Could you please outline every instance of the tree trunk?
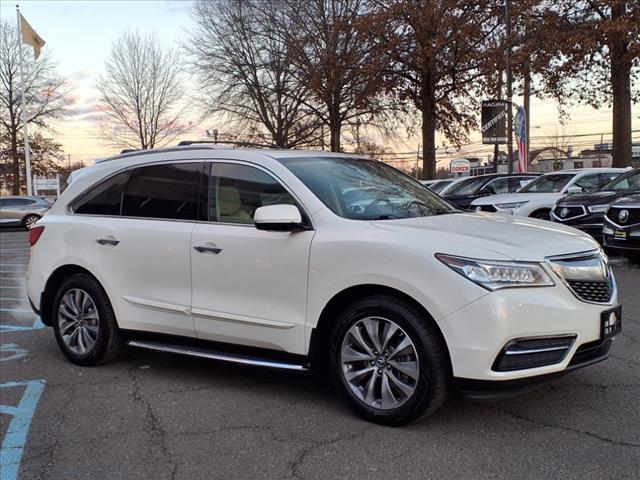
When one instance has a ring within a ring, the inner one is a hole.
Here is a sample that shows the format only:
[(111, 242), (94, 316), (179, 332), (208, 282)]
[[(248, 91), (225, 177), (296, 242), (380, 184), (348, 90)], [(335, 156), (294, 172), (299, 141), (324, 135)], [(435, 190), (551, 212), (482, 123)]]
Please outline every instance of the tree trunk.
[(422, 131), (423, 153), (422, 179), (427, 180), (436, 179), (436, 153), (435, 132), (436, 128), (435, 123), (436, 114), (435, 109), (435, 102), (432, 82), (429, 73), (424, 73), (423, 78), (421, 92)]
[[(613, 118), (612, 122), (613, 142), (612, 167), (625, 167), (631, 165), (632, 151), (631, 128), (631, 102), (630, 79), (631, 64), (630, 60), (625, 60), (625, 54), (628, 46), (624, 39), (615, 38), (610, 41), (611, 71), (611, 77), (613, 100)], [(612, 20), (625, 14), (625, 2), (619, 2), (612, 6)]]
[(332, 152), (341, 152), (341, 122), (336, 118), (330, 118), (330, 148)]

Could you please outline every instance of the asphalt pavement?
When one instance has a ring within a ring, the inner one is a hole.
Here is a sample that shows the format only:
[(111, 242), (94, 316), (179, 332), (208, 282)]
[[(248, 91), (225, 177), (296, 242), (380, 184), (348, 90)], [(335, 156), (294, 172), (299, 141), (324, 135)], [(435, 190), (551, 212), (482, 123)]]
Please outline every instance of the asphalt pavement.
[(434, 416), (407, 427), (391, 428), (369, 424), (355, 417), (326, 383), (314, 376), (233, 365), (166, 354), (130, 350), (122, 360), (101, 367), (83, 368), (69, 363), (59, 351), (51, 329), (43, 326), (27, 304), (24, 278), (29, 253), (26, 231), (0, 231), (0, 441), (0, 476), (1, 480), (28, 479), (369, 479), (483, 479), (487, 478), (614, 479), (640, 479), (640, 268), (619, 257), (612, 258), (623, 307), (623, 332), (616, 340), (609, 360), (574, 372), (521, 397), (488, 404), (476, 404), (454, 398)]

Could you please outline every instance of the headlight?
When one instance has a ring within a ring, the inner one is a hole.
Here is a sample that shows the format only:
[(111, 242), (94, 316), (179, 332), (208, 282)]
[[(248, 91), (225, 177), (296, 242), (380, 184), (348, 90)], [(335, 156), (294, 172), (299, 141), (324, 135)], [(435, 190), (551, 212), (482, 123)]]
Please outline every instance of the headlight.
[(498, 208), (503, 209), (516, 209), (521, 207), (527, 203), (529, 202), (527, 201), (524, 201), (520, 202), (506, 203), (500, 204), (498, 204), (494, 205)]
[(539, 263), (483, 260), (452, 256), (443, 254), (435, 254), (440, 261), (471, 281), (491, 291), (502, 288), (515, 287), (550, 286), (556, 285), (549, 275)]
[(594, 205), (596, 206), (591, 206), (587, 207), (588, 211), (591, 213), (601, 213), (606, 212), (609, 206), (607, 205)]

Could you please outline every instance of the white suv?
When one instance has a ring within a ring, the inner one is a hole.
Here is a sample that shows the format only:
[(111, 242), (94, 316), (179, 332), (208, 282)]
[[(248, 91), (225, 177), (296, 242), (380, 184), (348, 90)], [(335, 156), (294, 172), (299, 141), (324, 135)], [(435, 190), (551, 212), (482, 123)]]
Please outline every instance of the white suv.
[(192, 146), (126, 154), (96, 164), (75, 179), (48, 214), (30, 231), (31, 257), (28, 275), (28, 296), (45, 325), (52, 326), (61, 351), (76, 365), (95, 365), (115, 358), (123, 345), (291, 370), (326, 369), (351, 408), (367, 419), (384, 424), (401, 424), (435, 411), (454, 388), (473, 398), (499, 397), (607, 357), (621, 321), (615, 283), (605, 256), (590, 236), (559, 224), (459, 211), (413, 179), (384, 164), (347, 155), (316, 152), (211, 148)]
[(587, 169), (574, 169), (552, 172), (542, 175), (514, 193), (493, 195), (477, 199), (471, 202), (470, 210), (502, 213), (549, 220), (551, 212), (558, 200), (568, 194), (591, 192), (599, 189), (627, 170), (623, 168), (589, 168)]

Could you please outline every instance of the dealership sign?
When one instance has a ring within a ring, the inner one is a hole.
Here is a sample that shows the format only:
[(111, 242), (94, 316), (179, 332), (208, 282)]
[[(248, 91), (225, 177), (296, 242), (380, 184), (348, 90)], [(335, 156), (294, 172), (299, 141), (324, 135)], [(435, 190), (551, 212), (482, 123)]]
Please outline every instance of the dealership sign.
[(452, 173), (463, 174), (468, 174), (470, 171), (470, 162), (465, 159), (455, 159), (450, 162), (450, 170)]
[(507, 114), (509, 102), (502, 100), (490, 100), (482, 102), (481, 120), (482, 126), (482, 144), (503, 144), (507, 143)]

